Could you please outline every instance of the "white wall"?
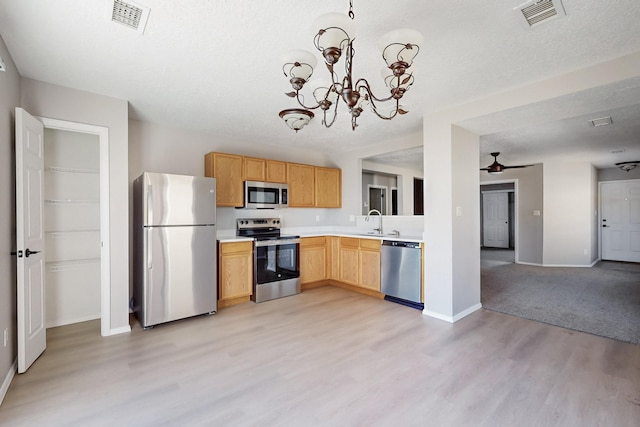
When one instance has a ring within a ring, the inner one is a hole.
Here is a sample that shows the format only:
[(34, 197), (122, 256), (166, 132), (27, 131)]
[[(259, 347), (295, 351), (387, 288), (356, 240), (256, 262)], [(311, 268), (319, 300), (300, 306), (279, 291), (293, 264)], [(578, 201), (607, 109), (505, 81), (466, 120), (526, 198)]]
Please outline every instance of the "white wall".
[(111, 266), (110, 270), (111, 280), (111, 295), (110, 308), (111, 334), (130, 330), (128, 305), (129, 297), (129, 265), (128, 168), (128, 105), (127, 101), (62, 87), (26, 78), (21, 79), (22, 91), (21, 104), (30, 114), (43, 117), (107, 127), (109, 132), (109, 165), (110, 179), (109, 183), (110, 213)]
[(0, 335), (6, 328), (9, 333), (9, 341), (7, 347), (0, 346), (0, 404), (9, 384), (7, 380), (14, 374), (13, 364), (17, 356), (17, 348), (16, 335), (17, 330), (16, 317), (16, 258), (8, 254), (16, 250), (15, 233), (15, 144), (14, 135), (15, 107), (20, 106), (20, 78), (13, 61), (1, 37), (0, 38), (0, 55), (4, 60), (6, 67), (6, 72), (0, 72), (0, 222), (0, 277)]
[(591, 264), (592, 254), (593, 206), (593, 195), (592, 164), (585, 162), (568, 163), (564, 162), (545, 162), (544, 169), (544, 217), (544, 251), (543, 262), (545, 266), (587, 266)]
[(453, 223), (453, 283), (457, 285), (452, 287), (453, 295), (453, 303), (452, 312), (454, 316), (469, 309), (480, 306), (480, 235), (477, 231), (480, 227), (480, 200), (478, 196), (479, 182), (479, 136), (456, 126), (452, 126), (452, 151), (453, 195), (452, 199)]

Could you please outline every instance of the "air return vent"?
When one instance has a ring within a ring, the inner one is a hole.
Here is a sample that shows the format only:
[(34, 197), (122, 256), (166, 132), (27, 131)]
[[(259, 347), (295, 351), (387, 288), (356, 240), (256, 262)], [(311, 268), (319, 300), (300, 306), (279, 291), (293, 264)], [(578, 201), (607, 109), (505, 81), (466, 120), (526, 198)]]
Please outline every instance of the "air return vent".
[(114, 0), (112, 16), (112, 21), (120, 23), (141, 33), (143, 33), (147, 22), (150, 10), (149, 8), (140, 4), (130, 1)]
[(558, 17), (565, 16), (565, 12), (561, 0), (533, 0), (535, 1), (530, 1), (522, 5), (515, 9), (522, 18), (526, 26), (530, 28)]

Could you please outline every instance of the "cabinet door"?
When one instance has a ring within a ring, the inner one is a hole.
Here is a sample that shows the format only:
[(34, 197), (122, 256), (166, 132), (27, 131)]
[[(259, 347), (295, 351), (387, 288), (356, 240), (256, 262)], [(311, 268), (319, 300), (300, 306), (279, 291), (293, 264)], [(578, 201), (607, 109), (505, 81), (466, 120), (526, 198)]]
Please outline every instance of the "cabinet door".
[(333, 236), (328, 238), (329, 259), (328, 274), (329, 278), (333, 280), (340, 280), (340, 237)]
[(301, 248), (300, 251), (300, 278), (302, 284), (315, 282), (326, 279), (326, 248), (323, 246), (313, 246), (315, 247)]
[(220, 261), (219, 276), (220, 298), (222, 300), (252, 295), (253, 269), (252, 242), (239, 242), (237, 243), (220, 243)]
[(340, 281), (357, 286), (359, 282), (359, 258), (358, 239), (350, 238), (340, 238)]
[(211, 152), (205, 156), (205, 177), (216, 177), (216, 187), (217, 189), (216, 206), (243, 207), (243, 157), (238, 155)]
[(245, 180), (254, 181), (265, 181), (266, 173), (266, 162), (264, 159), (249, 157), (244, 157), (244, 174)]
[(266, 182), (283, 183), (287, 183), (287, 166), (286, 162), (273, 160), (266, 160)]
[(289, 207), (315, 207), (315, 170), (314, 166), (291, 163), (287, 163), (287, 172), (289, 187)]
[(336, 168), (316, 167), (315, 170), (316, 192), (316, 206), (326, 208), (341, 208), (342, 196), (341, 190), (342, 186), (341, 177), (341, 170)]
[(380, 291), (380, 276), (381, 256), (379, 251), (364, 249), (359, 250), (359, 286), (376, 291)]

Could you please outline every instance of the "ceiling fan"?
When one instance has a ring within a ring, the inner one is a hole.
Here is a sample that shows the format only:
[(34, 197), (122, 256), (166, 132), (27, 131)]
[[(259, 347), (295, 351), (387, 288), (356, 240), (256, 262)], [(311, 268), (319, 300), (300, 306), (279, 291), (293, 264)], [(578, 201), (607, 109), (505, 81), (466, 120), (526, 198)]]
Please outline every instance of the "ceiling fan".
[(479, 169), (482, 170), (486, 170), (490, 174), (501, 174), (504, 170), (509, 169), (529, 167), (534, 165), (521, 165), (507, 166), (500, 164), (497, 160), (498, 155), (499, 157), (500, 152), (494, 152), (490, 153), (494, 158), (494, 162), (487, 167)]

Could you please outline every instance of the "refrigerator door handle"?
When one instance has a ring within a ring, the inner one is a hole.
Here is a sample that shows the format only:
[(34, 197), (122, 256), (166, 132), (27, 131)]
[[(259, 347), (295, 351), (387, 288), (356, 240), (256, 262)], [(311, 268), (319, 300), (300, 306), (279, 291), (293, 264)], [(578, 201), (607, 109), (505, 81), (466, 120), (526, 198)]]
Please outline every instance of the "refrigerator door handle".
[(146, 228), (145, 231), (148, 234), (146, 235), (147, 241), (146, 249), (147, 253), (147, 270), (151, 270), (153, 266), (152, 264), (153, 258), (152, 254), (153, 250), (153, 246), (152, 233), (153, 228)]
[(146, 224), (149, 225), (154, 225), (153, 220), (153, 204), (152, 185), (148, 185), (147, 198), (147, 220)]

